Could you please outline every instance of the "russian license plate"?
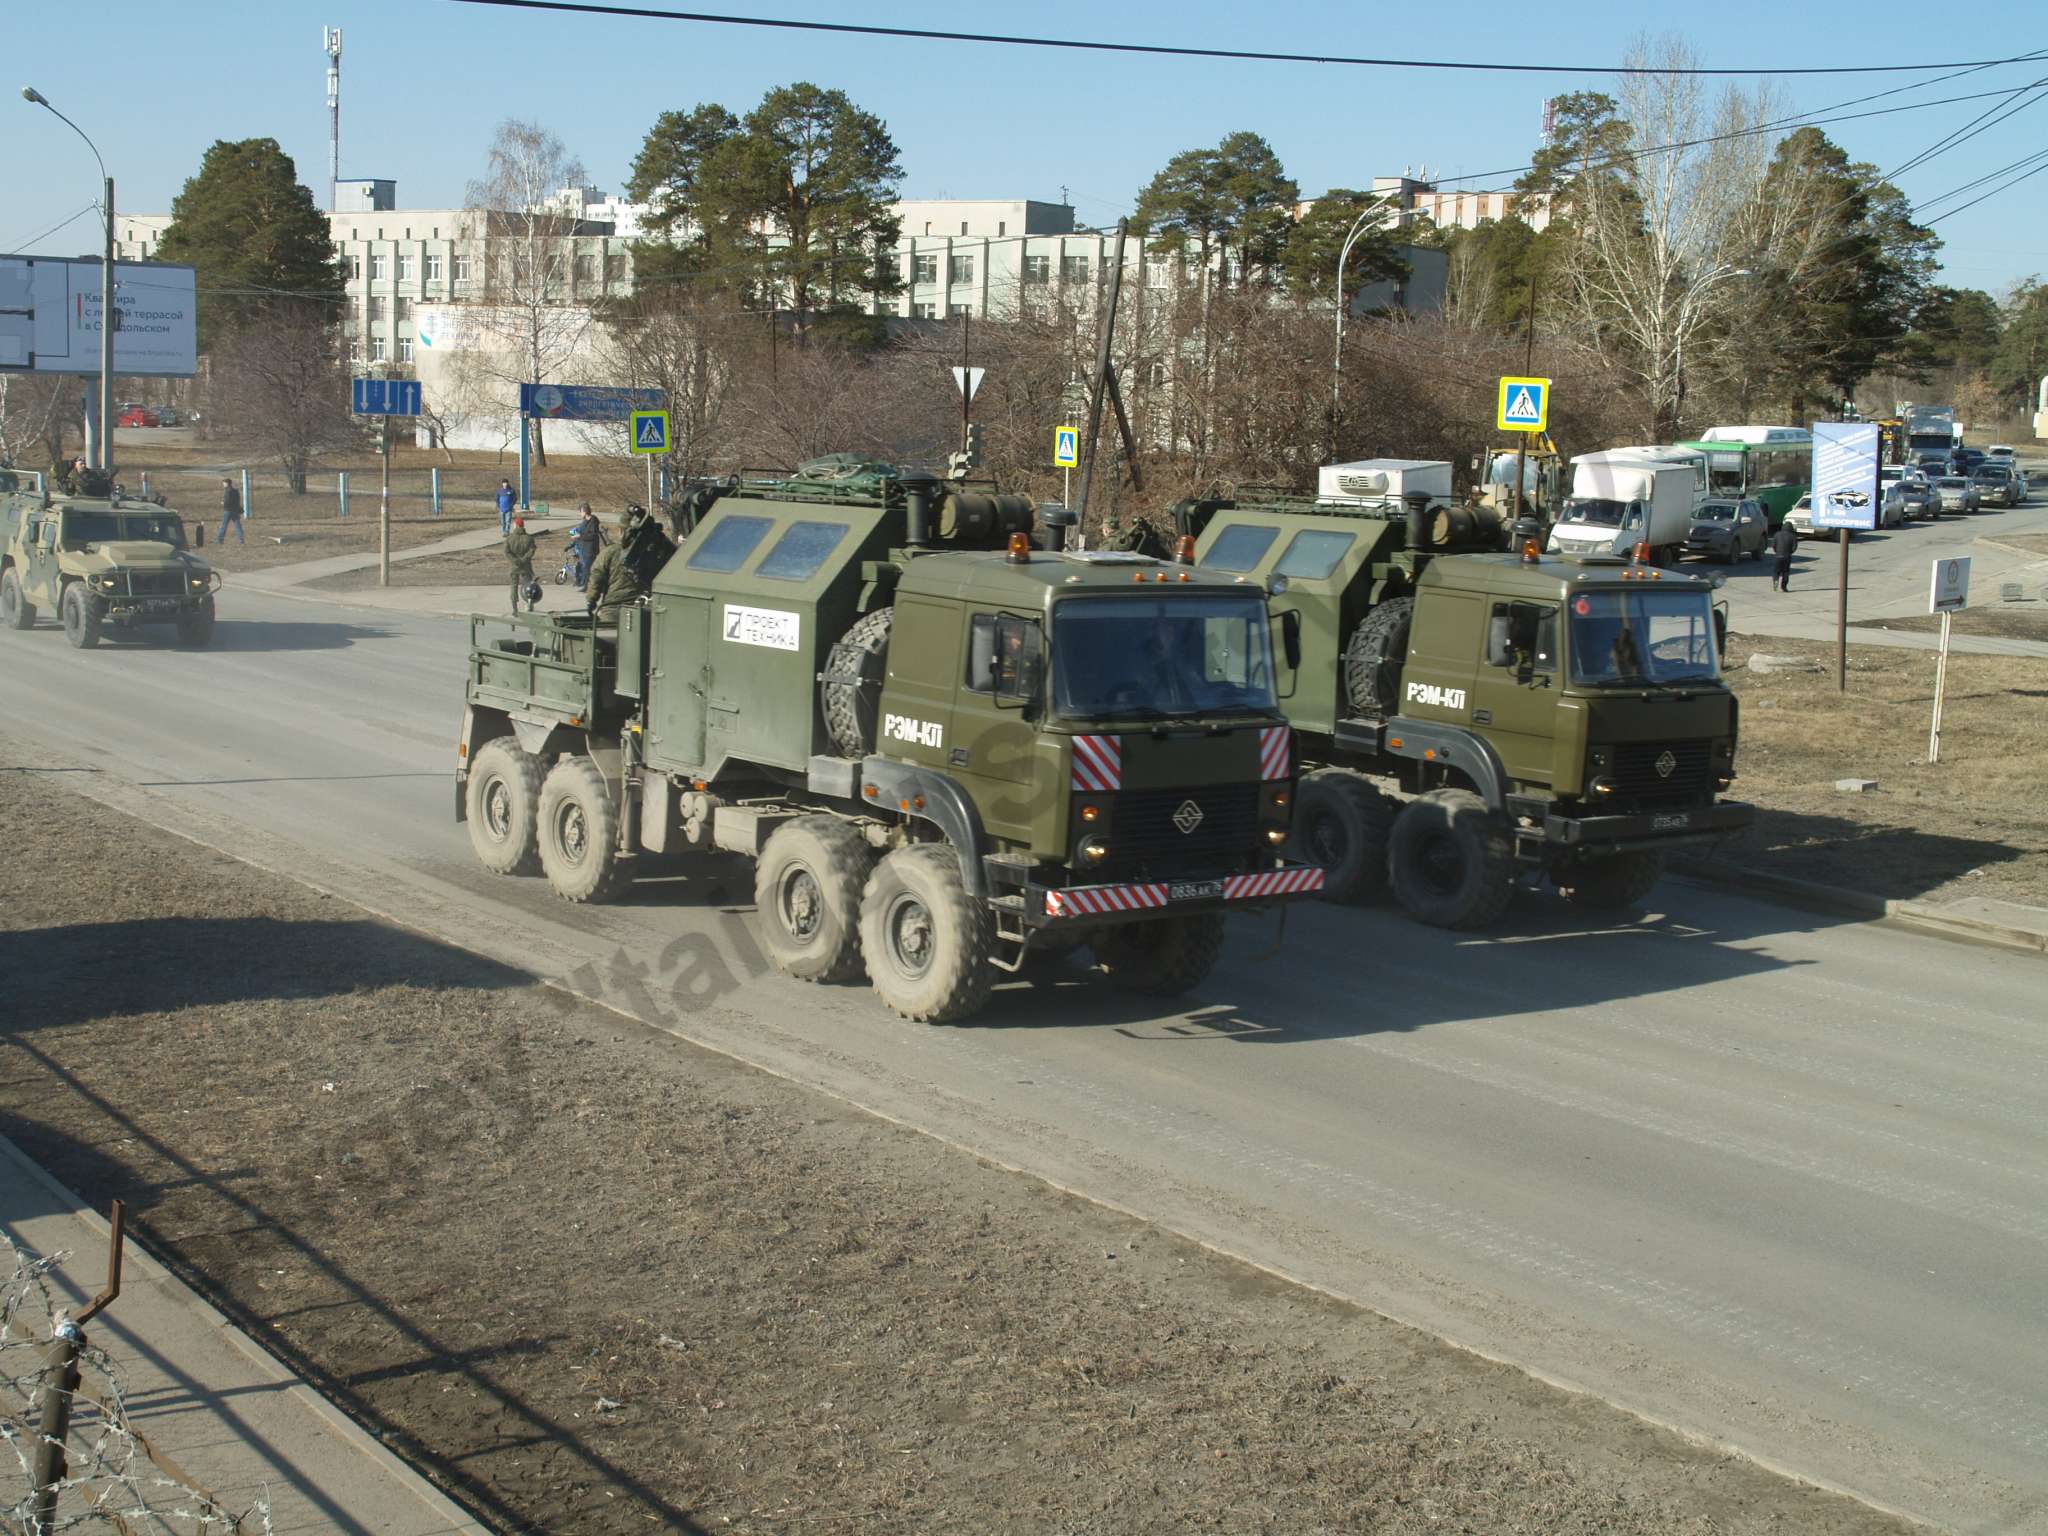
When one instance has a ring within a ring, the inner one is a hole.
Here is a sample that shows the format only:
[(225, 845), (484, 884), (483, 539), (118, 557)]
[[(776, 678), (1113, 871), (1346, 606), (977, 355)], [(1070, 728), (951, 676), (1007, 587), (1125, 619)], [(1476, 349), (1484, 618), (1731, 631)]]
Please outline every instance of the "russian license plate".
[(1220, 880), (1174, 882), (1168, 885), (1168, 899), (1174, 901), (1219, 898), (1224, 894), (1224, 882)]
[(157, 598), (144, 600), (139, 606), (145, 615), (155, 617), (175, 617), (180, 609), (180, 604), (176, 599)]
[(1692, 819), (1689, 814), (1667, 814), (1654, 816), (1651, 823), (1652, 829), (1656, 831), (1685, 829), (1691, 825)]

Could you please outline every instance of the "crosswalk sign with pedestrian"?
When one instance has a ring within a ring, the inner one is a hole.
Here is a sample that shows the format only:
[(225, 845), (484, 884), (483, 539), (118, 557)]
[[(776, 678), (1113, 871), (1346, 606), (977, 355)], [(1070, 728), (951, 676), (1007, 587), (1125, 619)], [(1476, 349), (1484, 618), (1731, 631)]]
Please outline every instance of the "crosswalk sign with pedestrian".
[(1546, 431), (1550, 378), (1508, 376), (1499, 380), (1497, 427), (1501, 430), (1529, 432)]
[(1055, 467), (1079, 467), (1079, 428), (1072, 426), (1060, 426), (1055, 429), (1054, 460)]
[(665, 411), (634, 411), (630, 416), (631, 435), (630, 450), (636, 454), (657, 455), (669, 452), (669, 414)]

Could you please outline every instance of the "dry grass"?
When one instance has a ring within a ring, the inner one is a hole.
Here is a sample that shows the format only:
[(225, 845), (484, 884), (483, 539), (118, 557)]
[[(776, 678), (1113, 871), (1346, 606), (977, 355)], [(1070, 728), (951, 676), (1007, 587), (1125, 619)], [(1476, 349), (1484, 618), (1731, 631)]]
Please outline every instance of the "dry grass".
[[(1958, 635), (2048, 641), (2048, 602), (2029, 599), (2014, 603), (2003, 603), (1959, 610), (1953, 617), (1952, 633)], [(1852, 627), (1920, 633), (1938, 633), (1941, 627), (1939, 615), (1921, 614), (1875, 620), (1856, 621)]]
[[(1833, 646), (1823, 643), (1733, 636), (1730, 646), (1731, 681), (1743, 703), (1736, 796), (1759, 806), (1759, 823), (1718, 851), (1723, 861), (1893, 898), (1953, 899), (1973, 894), (2048, 907), (2048, 702), (2048, 660), (1960, 654), (1951, 656), (1940, 764), (1926, 763), (1936, 657), (1933, 653), (1863, 646), (1849, 652), (1848, 692), (1836, 691)], [(1811, 659), (1823, 668), (1818, 672), (1761, 674), (1747, 670), (1747, 658), (1756, 651)], [(1849, 795), (1835, 790), (1838, 778), (1877, 779), (1876, 792)]]

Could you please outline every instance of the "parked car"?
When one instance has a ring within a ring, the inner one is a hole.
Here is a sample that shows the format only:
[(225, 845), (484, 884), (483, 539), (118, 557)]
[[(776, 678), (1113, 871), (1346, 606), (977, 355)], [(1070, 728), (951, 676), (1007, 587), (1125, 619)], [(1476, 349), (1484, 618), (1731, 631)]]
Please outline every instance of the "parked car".
[(1913, 467), (1925, 477), (1931, 480), (1949, 473), (1950, 456), (1946, 454), (1924, 453), (1915, 458)]
[(1908, 506), (1902, 482), (1896, 480), (1889, 483), (1881, 483), (1879, 491), (1879, 509), (1876, 525), (1880, 530), (1901, 526), (1908, 520)]
[(174, 408), (166, 406), (158, 408), (157, 413), (159, 425), (163, 427), (173, 427), (181, 425), (183, 420), (181, 413)]
[(1915, 471), (1901, 476), (1896, 483), (1908, 517), (1931, 521), (1938, 515), (1937, 499), (1930, 481)]
[(1986, 503), (1994, 501), (2007, 508), (2019, 505), (2026, 500), (2027, 486), (2024, 477), (2010, 461), (1987, 460), (1973, 471), (1970, 478), (1979, 489), (1980, 499)]
[(1983, 451), (1975, 448), (1959, 447), (1950, 456), (1950, 473), (1967, 476), (1985, 461), (1986, 455)]
[(1991, 444), (1987, 450), (1987, 456), (1991, 458), (2005, 458), (2010, 459), (2015, 456), (2015, 450), (2012, 445), (2004, 444)]
[(1963, 476), (1944, 476), (1932, 482), (1940, 500), (1940, 512), (1973, 513), (1981, 510), (1982, 502), (1980, 490), (1973, 481)]
[(1792, 527), (1797, 535), (1803, 539), (1815, 536), (1811, 493), (1801, 495), (1784, 517), (1783, 525)]
[(1703, 503), (1693, 515), (1684, 548), (1686, 554), (1727, 564), (1734, 563), (1746, 554), (1761, 560), (1769, 535), (1767, 515), (1759, 503), (1749, 500), (1739, 502), (1716, 500)]
[(117, 417), (117, 426), (124, 428), (153, 428), (159, 426), (159, 419), (155, 411), (141, 406), (130, 406)]

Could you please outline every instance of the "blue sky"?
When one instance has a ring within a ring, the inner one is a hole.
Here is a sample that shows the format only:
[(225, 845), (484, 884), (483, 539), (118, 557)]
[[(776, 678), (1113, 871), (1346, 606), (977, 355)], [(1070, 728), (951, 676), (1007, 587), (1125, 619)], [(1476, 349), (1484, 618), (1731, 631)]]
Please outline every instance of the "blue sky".
[[(1111, 222), (1171, 154), (1246, 128), (1265, 135), (1307, 194), (1425, 165), (1445, 179), (1523, 165), (1535, 145), (1544, 96), (1600, 86), (1598, 75), (1521, 76), (1220, 62), (781, 33), (734, 27), (519, 12), (432, 0), (191, 0), (185, 5), (118, 0), (90, 10), (24, 1), (0, 21), (0, 53), (21, 76), (0, 99), (9, 174), (0, 207), (0, 251), (16, 251), (93, 199), (96, 171), (86, 147), (50, 115), (18, 99), (18, 86), (32, 83), (93, 136), (116, 179), (119, 207), (162, 212), (214, 139), (275, 136), (324, 198), (327, 153), (321, 25), (344, 27), (342, 175), (395, 177), (402, 207), (458, 205), (500, 117), (529, 116), (552, 127), (602, 187), (617, 192), (656, 113), (713, 99), (744, 113), (768, 88), (802, 78), (841, 88), (887, 121), (903, 155), (905, 196), (1060, 197), (1064, 185), (1084, 223)], [(1391, 34), (1383, 8), (1315, 0), (1082, 3), (833, 6), (813, 0), (684, 0), (677, 8), (1260, 50), (1592, 64), (1616, 64), (1647, 13), (1638, 3), (1402, 7), (1422, 22), (1415, 36)], [(2048, 49), (2048, 11), (2019, 0), (1948, 6), (1907, 52), (1904, 28), (1804, 7), (1722, 2), (1689, 38), (1709, 66), (1974, 60)], [(1994, 291), (2048, 269), (2048, 172), (1940, 224), (1947, 282)], [(2048, 146), (2048, 103), (2041, 103), (1903, 175), (1899, 183), (1917, 204)], [(1832, 125), (1826, 129), (1854, 158), (1893, 168), (1983, 111), (1988, 99)], [(1780, 85), (1794, 110), (1812, 110), (1926, 77), (1857, 75), (1784, 79)], [(2048, 59), (1899, 94), (1876, 106), (2015, 87), (2048, 76)], [(31, 248), (61, 255), (96, 249), (89, 215)], [(102, 97), (94, 66), (104, 57), (110, 84)]]

